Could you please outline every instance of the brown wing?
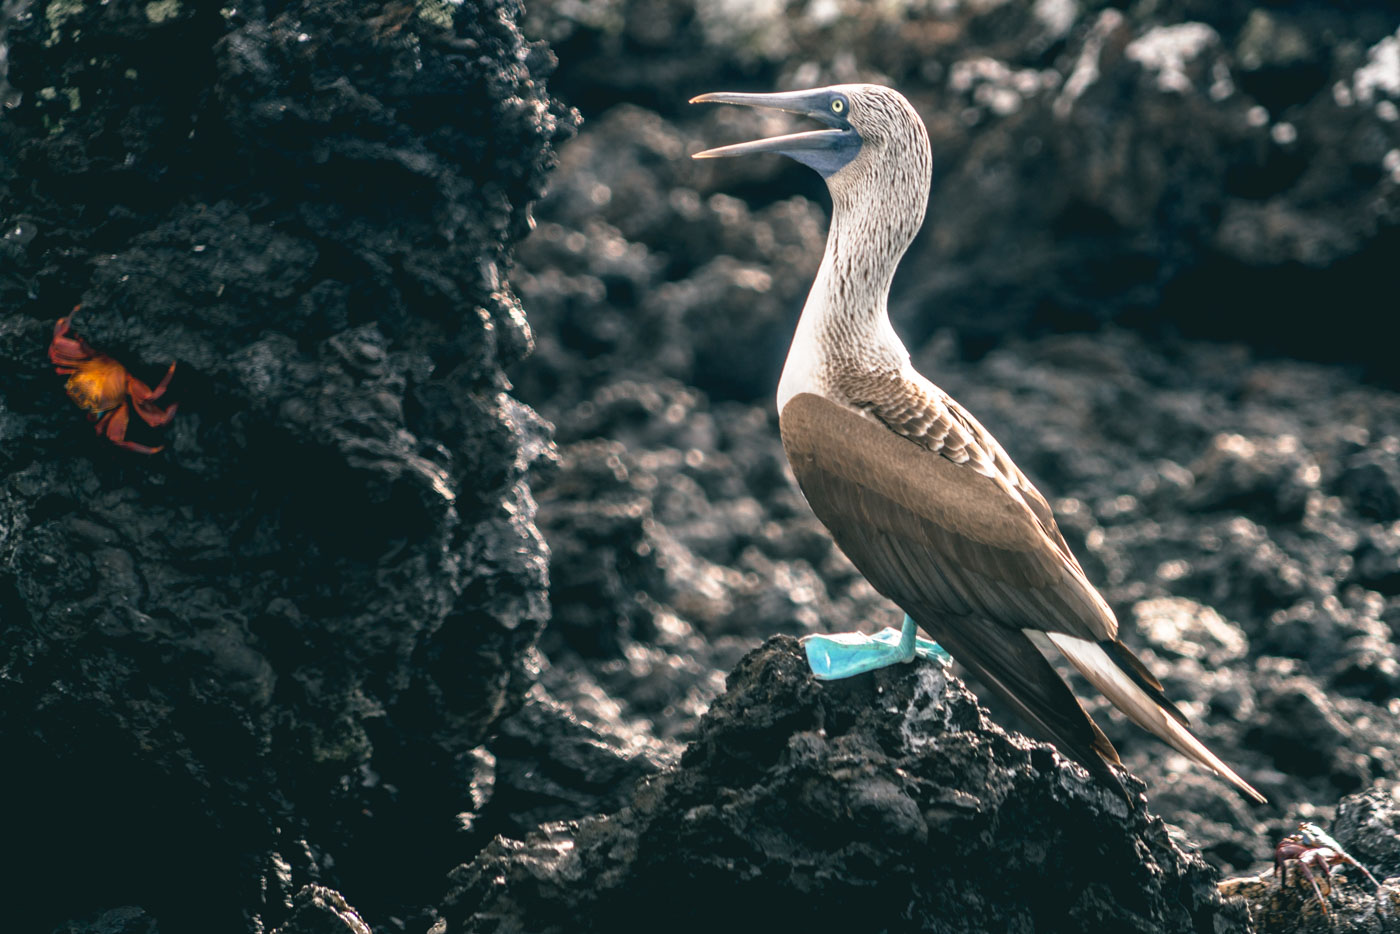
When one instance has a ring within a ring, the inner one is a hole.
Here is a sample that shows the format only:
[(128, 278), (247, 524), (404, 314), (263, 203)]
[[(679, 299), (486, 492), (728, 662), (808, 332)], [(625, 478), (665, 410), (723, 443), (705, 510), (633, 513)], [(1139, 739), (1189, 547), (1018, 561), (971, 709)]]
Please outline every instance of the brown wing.
[(1159, 681), (1126, 646), (1117, 640), (1116, 618), (1088, 583), (1082, 568), (1062, 535), (1049, 504), (980, 422), (944, 392), (923, 378), (911, 380), (897, 374), (868, 375), (852, 379), (848, 374), (842, 388), (860, 408), (898, 434), (934, 454), (988, 477), (1012, 500), (1019, 499), (1032, 514), (1042, 533), (1054, 548), (1060, 561), (1089, 592), (1099, 611), (1098, 621), (1109, 634), (1099, 639), (1100, 644), (1149, 697), (1183, 725), (1190, 725), (1184, 713), (1167, 698)]
[[(976, 418), (942, 390), (916, 374), (912, 378), (902, 369), (873, 372), (845, 372), (839, 375), (839, 392), (856, 408), (862, 410), (900, 436), (949, 461), (990, 478), (1014, 500), (1020, 500), (1058, 554), (1060, 560), (1082, 579), (1083, 571), (1064, 538), (1045, 499)], [(1101, 605), (1099, 616), (1106, 621), (1106, 634), (1100, 638), (1116, 638), (1116, 619), (1095, 591), (1092, 598)]]
[(782, 441), (805, 496), (842, 548), (877, 590), (903, 606), (913, 602), (942, 617), (987, 619), (1007, 628), (1049, 630), (1095, 641), (1116, 638), (1117, 625), (1111, 611), (1074, 562), (1067, 561), (1043, 522), (1002, 477), (984, 474), (967, 463), (955, 463), (897, 435), (870, 419), (813, 394), (798, 394), (781, 412)]
[(1011, 703), (1042, 735), (1097, 774), (1110, 774), (1106, 764), (1119, 762), (1116, 752), (1048, 661), (1021, 630), (1044, 628), (1049, 618), (1063, 631), (1098, 639), (1104, 623), (1093, 615), (1087, 624), (1079, 614), (1093, 613), (1097, 603), (1082, 596), (1074, 574), (1068, 573), (1036, 517), (990, 478), (930, 453), (864, 417), (813, 394), (800, 394), (790, 401), (781, 414), (782, 440), (805, 496), (841, 548), (876, 589), (897, 603), (959, 660)]

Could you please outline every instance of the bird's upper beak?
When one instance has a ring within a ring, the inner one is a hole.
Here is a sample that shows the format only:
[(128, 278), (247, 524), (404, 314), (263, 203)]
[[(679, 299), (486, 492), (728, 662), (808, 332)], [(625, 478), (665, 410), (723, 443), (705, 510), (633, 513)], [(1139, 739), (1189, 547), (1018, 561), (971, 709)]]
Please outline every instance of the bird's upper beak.
[(828, 125), (833, 129), (802, 132), (710, 149), (694, 154), (695, 159), (718, 158), (768, 152), (790, 154), (839, 148), (849, 140), (853, 132), (843, 119), (829, 109), (831, 97), (827, 90), (815, 90), (761, 94), (751, 93), (716, 92), (701, 94), (691, 99), (689, 103), (714, 102), (781, 110), (813, 118)]

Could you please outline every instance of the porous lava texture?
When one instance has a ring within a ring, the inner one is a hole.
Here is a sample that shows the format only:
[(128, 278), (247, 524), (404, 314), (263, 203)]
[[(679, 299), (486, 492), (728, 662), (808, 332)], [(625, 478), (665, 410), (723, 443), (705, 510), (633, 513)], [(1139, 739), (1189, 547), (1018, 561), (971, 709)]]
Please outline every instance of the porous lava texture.
[(500, 838), (456, 874), (440, 932), (606, 932), (638, 929), (639, 919), (666, 918), (667, 929), (682, 931), (832, 930), (966, 932), (1013, 930), (1180, 932), (1244, 931), (1244, 906), (1221, 900), (1208, 865), (1173, 842), (1162, 820), (1147, 814), (1139, 783), (1131, 781), (1132, 805), (1049, 747), (1002, 731), (942, 663), (918, 663), (835, 684), (816, 682), (795, 639), (779, 636), (744, 658), (729, 677), (726, 692), (706, 714), (679, 767), (640, 785), (632, 805), (613, 815), (545, 825), (522, 841)]
[[(547, 616), (547, 549), (534, 527), (527, 469), (550, 449), (548, 425), (508, 395), (502, 368), (527, 352), (532, 337), (506, 276), (510, 254), (576, 114), (544, 91), (553, 56), (520, 36), (515, 2), (395, 3), (324, 0), (233, 4), (118, 1), (6, 5), (10, 107), (0, 119), (0, 363), (7, 374), (0, 389), (0, 731), (6, 928), (42, 932), (71, 917), (76, 930), (325, 931), (308, 919), (355, 914), (338, 894), (309, 885), (339, 888), (377, 931), (426, 926), (413, 918), (437, 896), (472, 798), (477, 748), (533, 682), (532, 647)], [(176, 361), (168, 395), (179, 413), (164, 430), (133, 421), (129, 438), (166, 449), (148, 457), (96, 437), (45, 358), (55, 321), (80, 302), (73, 329), (151, 385)]]

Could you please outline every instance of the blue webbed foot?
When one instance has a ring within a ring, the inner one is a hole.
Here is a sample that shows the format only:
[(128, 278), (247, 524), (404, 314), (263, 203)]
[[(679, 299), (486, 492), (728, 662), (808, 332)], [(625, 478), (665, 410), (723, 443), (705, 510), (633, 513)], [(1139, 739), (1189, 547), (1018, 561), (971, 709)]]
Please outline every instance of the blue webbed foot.
[(915, 623), (906, 615), (902, 630), (888, 627), (873, 635), (857, 633), (841, 633), (807, 636), (802, 640), (813, 675), (821, 680), (837, 680), (911, 660), (917, 656), (929, 659), (949, 659), (948, 655), (936, 642), (917, 637)]
[(900, 645), (899, 630), (887, 628), (874, 636), (858, 633), (840, 633), (806, 636), (802, 641), (812, 673), (820, 680), (837, 680), (896, 664), (913, 660), (914, 652)]

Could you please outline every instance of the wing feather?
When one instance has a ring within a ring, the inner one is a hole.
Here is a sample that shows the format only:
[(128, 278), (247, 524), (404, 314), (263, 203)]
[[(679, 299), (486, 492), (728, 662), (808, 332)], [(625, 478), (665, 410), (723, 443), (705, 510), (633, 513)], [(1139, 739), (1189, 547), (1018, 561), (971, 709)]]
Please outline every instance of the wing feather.
[[(791, 399), (781, 415), (782, 439), (797, 479), (817, 515), (877, 590), (901, 604), (915, 599), (935, 613), (995, 620), (1010, 629), (1046, 629), (1096, 641), (1116, 638), (1117, 624), (1111, 611), (1077, 566), (1061, 560), (1059, 548), (1031, 509), (996, 478), (937, 456), (886, 429), (883, 425), (815, 395), (803, 393)], [(875, 539), (895, 541), (903, 560), (893, 564)], [(865, 567), (857, 556), (868, 554), (873, 567)]]
[(956, 464), (968, 466), (1002, 485), (1013, 499), (1021, 499), (1064, 562), (1082, 577), (1082, 569), (1063, 536), (1045, 499), (980, 422), (954, 399), (915, 371), (874, 373), (843, 373), (840, 379), (840, 391), (854, 407), (866, 412), (900, 436)]

